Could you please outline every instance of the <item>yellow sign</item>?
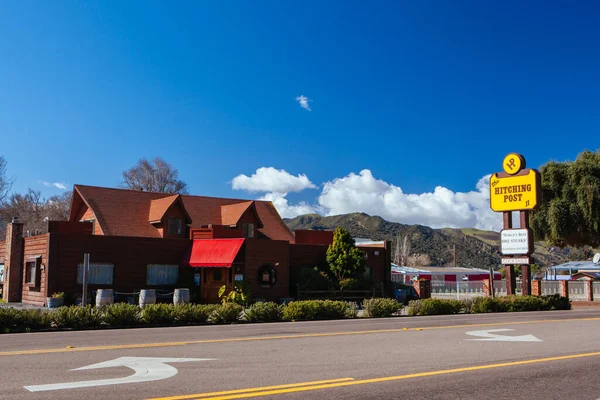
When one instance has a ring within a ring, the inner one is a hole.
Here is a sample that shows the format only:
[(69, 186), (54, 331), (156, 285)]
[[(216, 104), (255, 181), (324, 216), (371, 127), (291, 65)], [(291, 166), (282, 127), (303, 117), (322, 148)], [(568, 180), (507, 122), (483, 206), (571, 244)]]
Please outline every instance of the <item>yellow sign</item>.
[(490, 206), (492, 210), (496, 212), (513, 211), (530, 210), (536, 208), (539, 202), (540, 179), (539, 172), (531, 169), (521, 171), (518, 175), (511, 175), (503, 177), (499, 177), (497, 173), (493, 174), (490, 178)]
[(504, 159), (503, 164), (503, 169), (507, 174), (514, 175), (518, 173), (525, 167), (524, 163), (524, 159), (520, 154), (512, 153), (507, 155)]

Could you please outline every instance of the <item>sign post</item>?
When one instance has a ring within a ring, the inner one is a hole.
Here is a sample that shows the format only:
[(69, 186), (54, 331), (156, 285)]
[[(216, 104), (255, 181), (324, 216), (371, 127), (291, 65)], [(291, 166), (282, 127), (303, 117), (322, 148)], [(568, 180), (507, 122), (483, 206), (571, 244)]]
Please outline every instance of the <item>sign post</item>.
[[(516, 278), (514, 266), (521, 266), (522, 278), (522, 295), (529, 295), (531, 291), (530, 265), (534, 247), (533, 234), (529, 226), (529, 211), (537, 208), (541, 201), (541, 176), (538, 170), (526, 168), (526, 160), (522, 155), (515, 153), (510, 153), (503, 159), (503, 172), (494, 173), (490, 178), (490, 208), (494, 211), (503, 213), (503, 229), (501, 233), (501, 249), (502, 257), (501, 261), (506, 273), (507, 295), (513, 295), (516, 291)], [(513, 229), (512, 212), (517, 210), (520, 214), (520, 229)]]
[(86, 307), (87, 305), (87, 277), (89, 268), (89, 264), (90, 254), (85, 252), (84, 257), (84, 261), (82, 275), (83, 288), (82, 289), (82, 307)]

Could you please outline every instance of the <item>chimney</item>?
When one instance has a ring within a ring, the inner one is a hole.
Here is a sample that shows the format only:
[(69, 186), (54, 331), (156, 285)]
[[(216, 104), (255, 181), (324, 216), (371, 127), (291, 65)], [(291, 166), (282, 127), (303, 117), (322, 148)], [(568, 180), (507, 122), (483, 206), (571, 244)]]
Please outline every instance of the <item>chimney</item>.
[(13, 217), (12, 222), (6, 226), (5, 271), (3, 294), (3, 299), (8, 302), (20, 302), (22, 291), (22, 274), (24, 245), (23, 232), (23, 223), (19, 222), (17, 217)]

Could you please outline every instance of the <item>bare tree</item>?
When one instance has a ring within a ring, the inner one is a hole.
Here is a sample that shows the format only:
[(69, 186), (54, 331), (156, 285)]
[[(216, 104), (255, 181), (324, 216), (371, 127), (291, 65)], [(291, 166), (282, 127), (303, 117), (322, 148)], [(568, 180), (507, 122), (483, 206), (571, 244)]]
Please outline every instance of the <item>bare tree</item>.
[(0, 155), (0, 207), (7, 197), (9, 192), (12, 187), (13, 181), (7, 177), (7, 162), (4, 157)]
[(401, 249), (401, 256), (400, 261), (403, 263), (399, 265), (408, 265), (408, 260), (410, 253), (410, 243), (408, 240), (408, 235), (404, 235), (403, 243)]
[(24, 232), (34, 235), (47, 232), (47, 220), (68, 220), (70, 211), (72, 192), (65, 192), (64, 194), (53, 196), (46, 200), (42, 196), (40, 191), (29, 189), (26, 194), (13, 194), (0, 208), (0, 219), (6, 222), (10, 222), (13, 217), (17, 217), (20, 221), (24, 223)]
[(122, 187), (133, 190), (137, 190), (162, 193), (187, 194), (187, 184), (179, 180), (178, 171), (161, 158), (158, 157), (151, 161), (144, 159), (139, 160), (135, 166), (128, 170), (123, 172), (123, 180)]
[(401, 245), (400, 234), (398, 234), (396, 238), (396, 244), (394, 250), (394, 261), (393, 259), (394, 264), (401, 266), (404, 266), (401, 262)]
[(407, 261), (407, 265), (410, 267), (414, 267), (416, 268), (429, 266), (431, 263), (430, 257), (426, 254), (414, 254), (416, 255), (409, 256)]
[(65, 221), (69, 219), (72, 200), (73, 191), (67, 191), (62, 194), (53, 196), (48, 199), (45, 206), (46, 210), (46, 216), (49, 220), (56, 221)]
[(402, 240), (399, 233), (396, 238), (396, 245), (394, 251), (394, 263), (400, 266), (408, 266), (408, 260), (410, 253), (410, 243), (408, 240), (408, 235), (405, 235)]

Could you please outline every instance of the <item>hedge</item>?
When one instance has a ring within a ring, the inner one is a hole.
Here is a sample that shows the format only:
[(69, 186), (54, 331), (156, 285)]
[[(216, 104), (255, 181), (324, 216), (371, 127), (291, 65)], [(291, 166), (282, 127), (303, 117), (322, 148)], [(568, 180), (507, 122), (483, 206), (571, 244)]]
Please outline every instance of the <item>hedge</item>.
[[(82, 306), (61, 307), (56, 309), (28, 309), (22, 310), (0, 306), (0, 333), (25, 332), (64, 329), (87, 329), (162, 326), (200, 324), (226, 324), (242, 322), (268, 322), (357, 318), (359, 309), (355, 304), (342, 301), (324, 300), (307, 300), (305, 301), (293, 301), (284, 306), (269, 302), (258, 302), (246, 308), (234, 303), (216, 304), (187, 304), (183, 305), (161, 304), (148, 305), (142, 308), (135, 305), (120, 303), (100, 307)], [(408, 307), (408, 315), (430, 315), (471, 313), (558, 310), (567, 310), (571, 308), (569, 299), (554, 295), (541, 297), (527, 296), (482, 297), (460, 301), (456, 300), (427, 299), (411, 301)], [(386, 317), (397, 315), (404, 306), (393, 299), (374, 298), (364, 300), (363, 304), (366, 317)]]
[(395, 299), (381, 298), (373, 298), (371, 299), (364, 299), (363, 305), (365, 310), (365, 314), (370, 317), (391, 317), (392, 315), (401, 311), (404, 306)]
[(568, 298), (557, 295), (548, 295), (546, 296), (512, 296), (490, 297), (477, 297), (472, 299), (458, 300), (447, 300), (434, 298), (410, 301), (408, 308), (408, 314), (412, 316), (419, 315), (442, 315), (462, 313), (481, 313), (504, 312), (538, 311), (561, 310), (571, 310), (571, 304)]

